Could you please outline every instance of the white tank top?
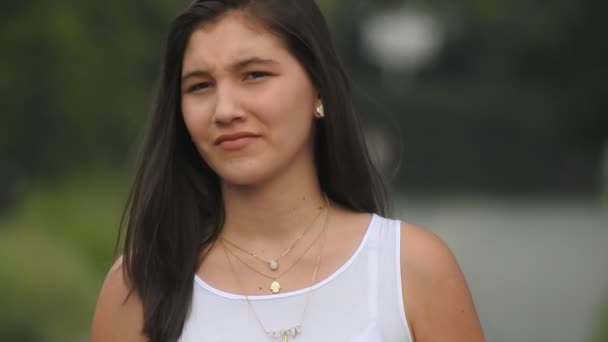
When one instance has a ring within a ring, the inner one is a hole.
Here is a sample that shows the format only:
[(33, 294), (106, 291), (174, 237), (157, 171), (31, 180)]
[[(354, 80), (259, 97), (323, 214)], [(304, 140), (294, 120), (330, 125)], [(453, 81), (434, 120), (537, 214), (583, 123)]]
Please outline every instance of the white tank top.
[[(411, 342), (412, 338), (408, 326), (403, 305), (400, 262), (400, 222), (373, 215), (363, 239), (351, 258), (330, 276), (309, 288), (272, 295), (249, 296), (250, 302), (266, 329), (276, 331), (286, 329), (302, 323), (300, 334), (286, 340), (296, 342)], [(228, 293), (212, 287), (199, 277), (195, 276), (191, 311), (186, 321), (180, 342), (255, 342), (286, 341), (280, 338), (272, 338), (265, 334), (248, 305), (244, 296)], [(302, 315), (309, 290), (311, 291), (306, 315), (302, 321)]]

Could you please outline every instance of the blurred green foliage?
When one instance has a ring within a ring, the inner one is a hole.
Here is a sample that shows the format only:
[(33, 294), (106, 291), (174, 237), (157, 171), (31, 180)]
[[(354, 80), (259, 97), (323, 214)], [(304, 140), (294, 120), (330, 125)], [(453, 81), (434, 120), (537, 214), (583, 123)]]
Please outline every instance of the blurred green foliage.
[(10, 156), (11, 162), (18, 163), (32, 177), (43, 178), (64, 173), (71, 168), (112, 164), (125, 159), (125, 148), (132, 145), (147, 108), (160, 58), (166, 28), (172, 15), (181, 4), (168, 1), (148, 1), (141, 3), (115, 1), (61, 1), (10, 2), (2, 12), (0, 38), (4, 46), (0, 68), (3, 80), (0, 86), (3, 101), (7, 101), (0, 131), (0, 156)]
[[(359, 89), (375, 100), (373, 104), (362, 103), (362, 112), (377, 124), (377, 110), (399, 112), (393, 120), (409, 138), (404, 157), (422, 167), (420, 175), (438, 171), (423, 158), (424, 153), (451, 162), (443, 147), (454, 140), (452, 134), (474, 137), (463, 149), (491, 159), (491, 154), (478, 147), (477, 134), (508, 164), (529, 151), (536, 152), (525, 161), (543, 160), (538, 154), (549, 153), (546, 160), (578, 157), (567, 155), (551, 155), (551, 149), (573, 149), (596, 160), (608, 137), (604, 80), (608, 74), (604, 61), (608, 59), (608, 45), (603, 30), (602, 4), (597, 1), (562, 0), (540, 5), (531, 2), (523, 4), (501, 0), (431, 1), (406, 1), (437, 16), (446, 34), (445, 46), (433, 65), (412, 75), (395, 72), (385, 73), (362, 55), (359, 40), (360, 23), (380, 9), (395, 7), (403, 1), (355, 1), (344, 11), (344, 1), (326, 0), (320, 2), (331, 24), (337, 45)], [(30, 177), (37, 179), (65, 174), (68, 170), (123, 164), (138, 136), (152, 94), (168, 23), (184, 2), (157, 0), (140, 3), (128, 3), (111, 0), (105, 2), (62, 0), (49, 2), (39, 1), (9, 2), (3, 5), (0, 38), (4, 45), (0, 67), (0, 95), (5, 103), (0, 130), (0, 160), (17, 166)], [(516, 183), (527, 176), (505, 171), (499, 158), (485, 165), (486, 169), (502, 178), (513, 177)], [(454, 178), (472, 182), (478, 177), (471, 168)], [(506, 147), (491, 137), (517, 137)], [(403, 168), (401, 180), (417, 179)], [(428, 142), (428, 130), (437, 130), (437, 138)]]
[(605, 305), (601, 313), (600, 312), (600, 317), (598, 321), (596, 331), (593, 332), (593, 336), (591, 340), (597, 342), (608, 342), (608, 299)]
[(0, 221), (0, 301), (0, 341), (36, 342), (41, 341), (49, 342), (84, 341), (89, 329), (96, 297), (102, 283), (104, 272), (108, 269), (113, 258), (113, 250), (125, 192), (117, 176), (89, 175), (78, 179), (74, 178), (30, 191), (22, 204), (10, 219)]
[[(355, 1), (348, 11), (339, 10), (338, 1), (331, 2), (336, 10), (332, 17), (340, 51), (349, 51), (346, 63), (360, 90), (356, 95), (363, 113), (368, 113), (367, 124), (380, 126), (392, 136), (400, 136), (403, 143), (399, 155), (405, 161), (397, 174), (396, 185), (420, 193), (449, 191), (509, 194), (547, 194), (598, 193), (602, 153), (608, 140), (608, 101), (604, 80), (608, 75), (608, 36), (603, 34), (605, 2), (590, 0), (577, 1), (563, 0), (546, 3), (485, 0), (435, 1)], [(442, 50), (431, 64), (411, 74), (379, 68), (362, 54), (358, 33), (360, 23), (385, 5), (397, 9), (402, 3), (435, 16), (443, 30), (444, 40)]]

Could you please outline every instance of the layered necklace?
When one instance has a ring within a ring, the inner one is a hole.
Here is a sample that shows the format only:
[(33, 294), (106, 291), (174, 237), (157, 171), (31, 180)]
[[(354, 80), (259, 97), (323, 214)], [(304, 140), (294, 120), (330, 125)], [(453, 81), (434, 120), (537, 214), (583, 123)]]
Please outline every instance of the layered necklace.
[[(222, 237), (219, 241), (224, 245), (226, 243), (239, 250), (248, 254), (268, 266), (271, 271), (275, 272), (279, 270), (279, 259), (289, 254), (306, 233), (308, 233), (316, 221), (323, 211), (324, 207), (318, 207), (319, 211), (309, 225), (279, 257), (266, 260), (261, 257), (257, 254), (251, 251), (241, 247), (235, 243)], [(301, 260), (318, 240), (322, 233), (319, 233), (316, 238), (312, 241), (301, 256), (292, 264), (286, 269), (275, 275), (269, 275), (260, 271), (246, 262), (228, 248), (224, 247), (231, 255), (252, 270), (257, 273), (271, 280), (271, 283), (269, 287), (270, 291), (275, 294), (279, 293), (281, 289), (279, 278), (290, 270), (301, 261)], [(329, 209), (329, 200), (325, 195), (325, 208)]]
[[(275, 339), (281, 339), (282, 342), (289, 342), (289, 338), (296, 338), (301, 332), (302, 326), (309, 304), (312, 291), (312, 288), (316, 282), (325, 241), (325, 236), (328, 225), (330, 210), (329, 202), (327, 202), (327, 208), (322, 231), (317, 236), (311, 245), (307, 248), (302, 257), (299, 258), (294, 265), (306, 255), (311, 246), (315, 244), (320, 237), (323, 236), (319, 246), (319, 250), (314, 268), (310, 286), (308, 287), (306, 297), (304, 309), (300, 321), (297, 325), (285, 329), (277, 330), (269, 330), (265, 327), (254, 308), (252, 303), (250, 300), (248, 295), (244, 295), (249, 307), (260, 327), (268, 337)], [(243, 286), (240, 278), (234, 267), (230, 254), (242, 262), (244, 262), (229, 250), (223, 240), (220, 240), (226, 257), (229, 263), (231, 271), (233, 274), (242, 293), (246, 293)]]

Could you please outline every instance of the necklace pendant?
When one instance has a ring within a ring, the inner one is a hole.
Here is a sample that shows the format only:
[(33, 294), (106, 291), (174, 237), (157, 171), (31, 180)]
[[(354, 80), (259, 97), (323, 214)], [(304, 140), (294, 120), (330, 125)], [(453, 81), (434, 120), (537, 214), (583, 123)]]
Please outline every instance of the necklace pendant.
[(272, 259), (268, 261), (267, 260), (267, 264), (269, 268), (273, 271), (274, 271), (278, 270), (279, 266), (278, 260)]
[(289, 342), (290, 338), (294, 338), (294, 339), (301, 333), (300, 329), (301, 329), (299, 325), (285, 330), (267, 332), (268, 335), (273, 338), (280, 338), (282, 342)]
[(281, 289), (281, 286), (279, 282), (275, 279), (271, 284), (270, 287), (271, 292), (273, 292), (275, 294), (279, 293)]

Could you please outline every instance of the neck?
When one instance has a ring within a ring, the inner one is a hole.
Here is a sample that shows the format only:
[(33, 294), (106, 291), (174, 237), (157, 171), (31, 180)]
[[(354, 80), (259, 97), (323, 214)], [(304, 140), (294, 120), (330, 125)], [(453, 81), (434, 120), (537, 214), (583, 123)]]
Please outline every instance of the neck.
[(258, 242), (280, 243), (291, 240), (305, 229), (318, 214), (318, 209), (326, 205), (324, 196), (321, 191), (313, 169), (311, 174), (304, 177), (300, 174), (296, 177), (282, 177), (262, 186), (246, 187), (223, 185), (222, 192), (226, 217), (222, 233), (224, 237), (233, 241), (250, 242), (254, 244)]

